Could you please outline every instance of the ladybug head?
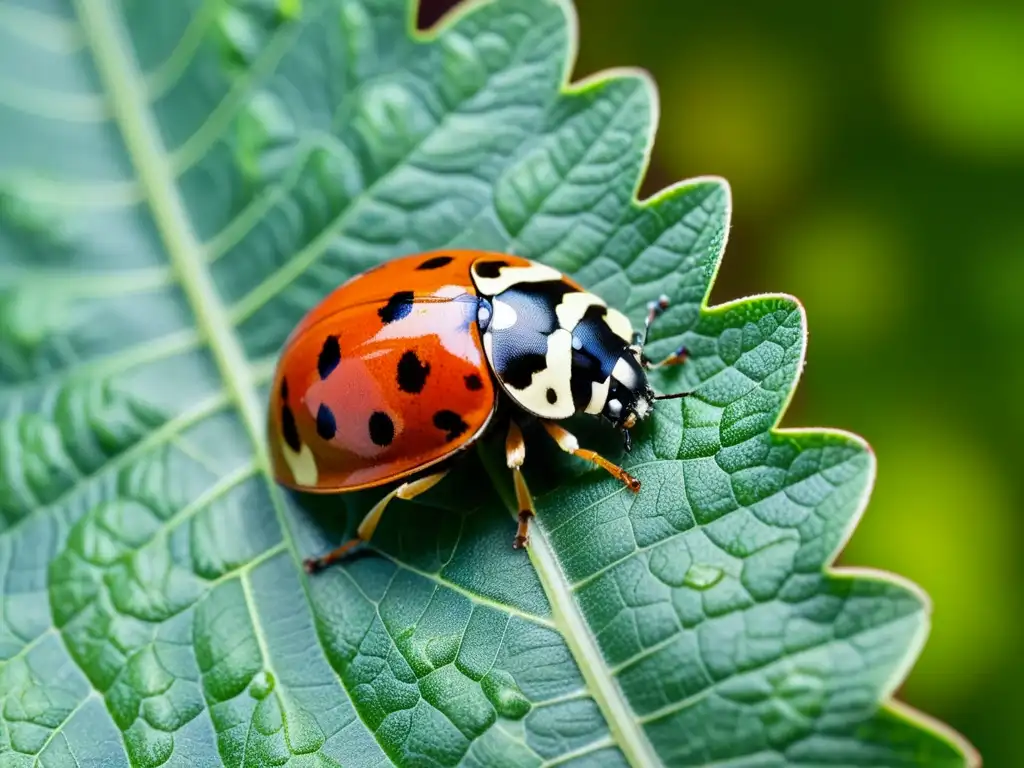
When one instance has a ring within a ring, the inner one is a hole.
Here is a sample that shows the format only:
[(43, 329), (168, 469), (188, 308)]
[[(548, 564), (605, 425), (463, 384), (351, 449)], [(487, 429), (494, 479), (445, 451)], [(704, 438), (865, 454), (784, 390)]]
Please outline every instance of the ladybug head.
[(631, 346), (625, 348), (613, 367), (608, 394), (601, 414), (623, 432), (627, 450), (630, 446), (629, 430), (651, 413), (655, 394), (648, 381), (639, 347)]

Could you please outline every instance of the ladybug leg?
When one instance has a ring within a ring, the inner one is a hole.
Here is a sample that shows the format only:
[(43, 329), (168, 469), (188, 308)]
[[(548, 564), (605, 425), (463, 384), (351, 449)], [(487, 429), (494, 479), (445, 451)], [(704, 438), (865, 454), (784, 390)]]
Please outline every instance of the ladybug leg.
[(394, 489), (377, 502), (365, 516), (356, 531), (356, 537), (347, 541), (335, 549), (319, 557), (305, 559), (303, 565), (307, 573), (315, 573), (344, 557), (348, 552), (360, 543), (369, 542), (388, 504), (395, 498), (410, 500), (432, 488), (447, 474), (448, 469), (403, 484)]
[(535, 514), (531, 495), (527, 487), (521, 470), (526, 454), (525, 442), (520, 428), (514, 420), (510, 420), (508, 434), (506, 440), (506, 455), (508, 467), (512, 470), (518, 507), (518, 530), (512, 546), (517, 549), (524, 547), (528, 544), (528, 531), (529, 521)]
[(657, 363), (648, 363), (646, 367), (650, 370), (667, 366), (683, 364), (688, 358), (688, 351), (685, 346), (681, 346), (661, 361)]
[(638, 492), (640, 488), (640, 481), (631, 475), (625, 470), (609, 461), (595, 452), (587, 449), (580, 448), (577, 438), (571, 433), (553, 422), (546, 420), (541, 420), (541, 424), (562, 450), (573, 455), (591, 462), (600, 467), (619, 480), (634, 492)]

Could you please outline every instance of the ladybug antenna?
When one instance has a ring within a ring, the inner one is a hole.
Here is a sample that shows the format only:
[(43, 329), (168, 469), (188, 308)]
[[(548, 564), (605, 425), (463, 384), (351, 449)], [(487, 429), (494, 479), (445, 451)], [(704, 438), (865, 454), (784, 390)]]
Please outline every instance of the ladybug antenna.
[(655, 301), (649, 302), (647, 306), (648, 312), (645, 322), (643, 338), (640, 345), (642, 350), (647, 345), (649, 332), (654, 320), (662, 314), (669, 307), (669, 300), (668, 296), (663, 294)]
[(690, 391), (688, 392), (682, 392), (670, 394), (661, 395), (657, 395), (652, 398), (654, 400), (663, 400), (676, 399), (686, 397), (694, 393)]
[[(647, 306), (648, 312), (645, 322), (643, 334), (635, 333), (633, 349), (644, 368), (648, 370), (658, 369), (665, 366), (681, 364), (687, 359), (688, 353), (685, 345), (681, 345), (676, 351), (658, 363), (653, 363), (644, 355), (644, 350), (648, 342), (649, 333), (655, 319), (664, 313), (669, 305), (669, 299), (667, 295), (662, 294), (657, 300), (649, 302)], [(657, 399), (667, 399), (662, 397)]]

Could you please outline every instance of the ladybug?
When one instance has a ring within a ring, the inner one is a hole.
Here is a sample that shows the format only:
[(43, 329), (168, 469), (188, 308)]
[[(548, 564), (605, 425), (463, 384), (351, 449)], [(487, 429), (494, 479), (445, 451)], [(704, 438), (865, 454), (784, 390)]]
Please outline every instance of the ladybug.
[(445, 250), (406, 256), (373, 268), (344, 282), (301, 320), (286, 342), (274, 375), (269, 413), (269, 442), (275, 479), (288, 488), (311, 493), (342, 493), (403, 481), (369, 510), (352, 539), (326, 555), (304, 561), (310, 573), (342, 557), (356, 544), (369, 541), (388, 503), (394, 498), (411, 499), (435, 486), (446, 474), (451, 460), (472, 445), (496, 422), (502, 400), (510, 404), (505, 451), (520, 508), (515, 547), (525, 546), (533, 505), (521, 471), (526, 455), (520, 421), (536, 418), (562, 450), (596, 464), (637, 493), (641, 484), (625, 470), (579, 444), (558, 422), (581, 412), (602, 417), (623, 433), (626, 451), (630, 448), (630, 430), (651, 412), (654, 401), (690, 393), (656, 396), (648, 382), (647, 369), (684, 361), (684, 348), (653, 366), (641, 352), (650, 324), (668, 305), (666, 296), (650, 305), (643, 335), (635, 334), (627, 317), (556, 269), (519, 256), (475, 250)]

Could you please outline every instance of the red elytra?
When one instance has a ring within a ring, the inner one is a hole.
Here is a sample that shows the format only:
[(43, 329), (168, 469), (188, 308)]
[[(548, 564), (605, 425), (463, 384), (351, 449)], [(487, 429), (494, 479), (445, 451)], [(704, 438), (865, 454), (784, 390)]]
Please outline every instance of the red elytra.
[(357, 490), (399, 480), (436, 464), (472, 442), (488, 426), (497, 402), (495, 387), (488, 368), (477, 323), (478, 301), (470, 276), (470, 266), (482, 253), (475, 251), (446, 251), (442, 254), (419, 254), (391, 261), (346, 281), (306, 315), (289, 337), (276, 372), (273, 391), (279, 394), (279, 406), (270, 408), (271, 452), (275, 473), (280, 483), (306, 492), (329, 493)]

